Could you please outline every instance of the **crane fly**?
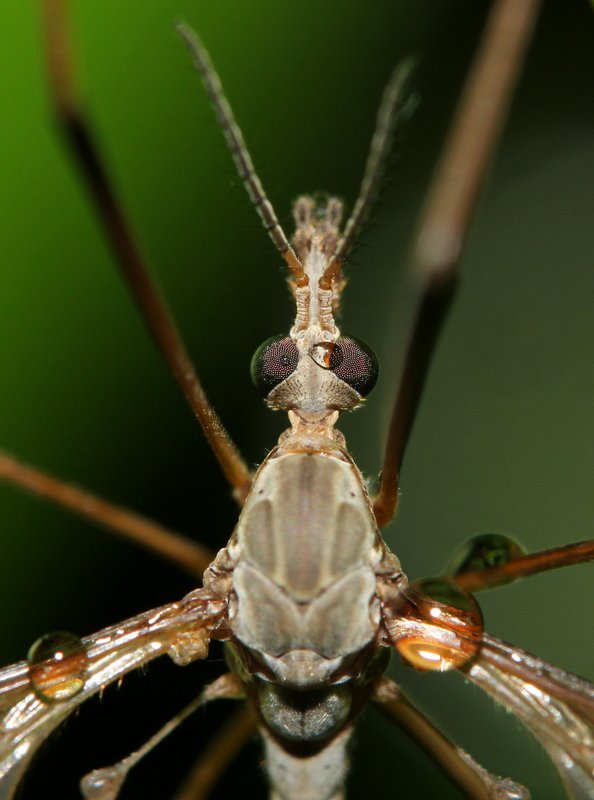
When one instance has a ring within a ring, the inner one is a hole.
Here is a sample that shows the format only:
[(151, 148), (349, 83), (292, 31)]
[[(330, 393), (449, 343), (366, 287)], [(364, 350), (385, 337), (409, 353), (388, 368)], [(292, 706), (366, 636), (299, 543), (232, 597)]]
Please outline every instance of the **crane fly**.
[[(111, 649), (118, 658), (127, 659), (126, 670), (148, 659), (148, 652), (136, 645), (132, 650), (122, 644), (123, 640), (135, 627), (135, 623), (123, 624), (110, 632), (104, 632), (93, 639), (93, 645), (85, 644), (86, 649), (80, 650), (75, 642), (68, 646), (61, 640), (62, 646), (70, 650), (71, 660), (67, 659), (66, 681), (59, 669), (53, 689), (39, 672), (43, 664), (38, 655), (33, 654), (31, 664), (10, 669), (4, 672), (7, 702), (12, 710), (8, 712), (9, 731), (19, 731), (23, 725), (30, 725), (30, 720), (39, 717), (48, 728), (67, 711), (93, 689), (107, 681), (105, 675), (96, 673), (96, 664), (105, 648)], [(179, 606), (142, 618), (140, 624), (143, 630), (150, 628), (149, 643), (158, 650), (160, 646), (170, 650), (173, 646), (175, 658), (182, 661), (202, 655), (203, 641), (192, 629), (197, 620), (212, 614), (214, 618), (221, 613), (217, 598), (209, 597), (206, 601), (203, 596), (193, 594)], [(482, 666), (480, 654), (475, 664), (468, 667), (471, 677), (481, 683), (489, 681), (489, 670), (496, 670), (497, 659), (504, 659), (506, 672), (516, 663), (523, 669), (504, 686), (498, 685), (498, 691), (513, 691), (514, 681), (527, 684), (525, 668), (540, 675), (532, 696), (532, 703), (538, 705), (537, 691), (545, 691), (547, 682), (553, 683), (562, 695), (563, 709), (572, 697), (575, 707), (570, 706), (582, 722), (588, 719), (588, 700), (591, 690), (589, 686), (557, 672), (548, 673), (546, 666), (522, 656), (521, 652), (516, 650), (511, 651), (487, 638), (482, 646), (483, 652), (492, 655), (488, 667)], [(398, 612), (404, 620), (412, 620), (415, 627), (412, 640), (408, 628), (396, 625), (399, 618), (387, 615), (384, 619), (388, 633), (404, 647), (404, 654), (411, 658), (410, 642), (422, 644), (431, 657), (441, 657), (432, 645), (431, 632), (425, 619), (418, 619), (415, 615), (427, 605), (426, 596), (436, 593), (443, 600), (443, 586), (437, 589), (425, 584), (410, 591), (401, 587), (398, 597), (403, 601), (410, 604), (411, 612), (405, 614), (401, 607)], [(12, 757), (20, 756), (19, 747), (23, 747), (23, 741), (16, 743), (17, 734), (8, 733), (8, 746)], [(173, 642), (168, 639), (164, 646), (156, 629), (161, 625), (165, 626), (169, 634), (182, 635), (180, 641)], [(471, 650), (476, 644), (475, 631), (471, 631), (470, 636), (461, 638), (470, 643)], [(65, 692), (52, 703), (48, 696), (55, 689)], [(175, 632), (167, 627), (172, 616), (175, 620)], [(25, 702), (32, 716), (29, 720), (21, 703)], [(529, 718), (535, 715), (536, 708), (527, 710)], [(439, 603), (430, 606), (429, 611), (439, 610)], [(29, 691), (32, 684), (37, 692), (33, 697)], [(557, 718), (556, 726), (562, 733), (563, 727)], [(587, 750), (588, 744), (583, 738), (580, 744)], [(415, 659), (423, 652), (414, 648)], [(554, 710), (558, 717), (561, 712), (558, 707)], [(571, 772), (565, 761), (565, 772)], [(386, 601), (386, 608), (391, 608), (391, 602)], [(474, 651), (463, 655), (475, 656)], [(109, 679), (118, 677), (109, 673)], [(474, 628), (478, 625), (474, 617)], [(587, 785), (583, 791), (590, 791)], [(84, 659), (90, 659), (89, 665)]]

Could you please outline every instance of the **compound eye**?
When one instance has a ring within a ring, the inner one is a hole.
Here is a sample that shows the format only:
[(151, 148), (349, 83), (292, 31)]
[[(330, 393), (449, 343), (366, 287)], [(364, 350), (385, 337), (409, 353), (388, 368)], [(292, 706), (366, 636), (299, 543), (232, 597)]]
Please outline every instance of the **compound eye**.
[(279, 335), (266, 340), (256, 351), (251, 362), (251, 374), (252, 380), (257, 389), (264, 397), (273, 389), (293, 373), (297, 366), (298, 360), (298, 348), (289, 336)]
[(328, 367), (335, 375), (354, 389), (363, 397), (367, 396), (375, 386), (379, 375), (379, 365), (376, 357), (372, 350), (363, 342), (353, 337), (342, 336), (338, 339), (329, 354)]

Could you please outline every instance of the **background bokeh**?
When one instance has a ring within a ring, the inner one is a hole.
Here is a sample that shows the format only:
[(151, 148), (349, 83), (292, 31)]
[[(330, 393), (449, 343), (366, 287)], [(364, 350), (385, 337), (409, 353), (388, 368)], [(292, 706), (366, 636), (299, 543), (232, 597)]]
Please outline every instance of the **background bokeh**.
[[(365, 408), (342, 424), (357, 460), (368, 475), (377, 472), (399, 358), (407, 298), (401, 271), (412, 226), (488, 6), (476, 0), (384, 0), (316, 2), (141, 0), (73, 1), (82, 78), (92, 116), (117, 187), (189, 344), (210, 397), (250, 463), (259, 463), (285, 423), (265, 409), (249, 382), (249, 358), (261, 340), (287, 328), (292, 314), (278, 258), (240, 186), (187, 52), (173, 32), (173, 19), (183, 16), (196, 27), (209, 47), (277, 213), (290, 228), (290, 201), (299, 193), (321, 189), (355, 200), (382, 89), (395, 62), (412, 52), (420, 57), (417, 85), (423, 102), (401, 138), (380, 204), (354, 255), (344, 306), (344, 328), (372, 344), (382, 363), (381, 381)], [(594, 313), (594, 139), (594, 39), (591, 7), (581, 0), (549, 0), (544, 11), (509, 123), (465, 253), (461, 287), (440, 343), (407, 455), (399, 517), (386, 534), (411, 577), (437, 573), (456, 544), (476, 532), (511, 532), (533, 550), (590, 537), (594, 530)], [(0, 444), (17, 455), (219, 548), (226, 542), (237, 515), (214, 460), (123, 290), (80, 184), (48, 118), (36, 4), (11, 0), (0, 7), (0, 256)], [(34, 639), (48, 630), (65, 629), (83, 634), (181, 596), (193, 585), (174, 568), (12, 488), (0, 487), (0, 663), (21, 659)], [(213, 663), (181, 669), (160, 661), (89, 704), (47, 746), (21, 796), (76, 797), (76, 779), (84, 772), (117, 759), (136, 747), (222, 669), (220, 649), (213, 648)], [(594, 679), (592, 566), (584, 566), (524, 581), (481, 597), (488, 630), (570, 670)], [(557, 800), (563, 793), (540, 750), (515, 721), (455, 675), (418, 676), (396, 664), (394, 674), (430, 715), (490, 770), (528, 784), (538, 800)], [(459, 796), (415, 747), (370, 711), (355, 737), (351, 797), (403, 798)], [(227, 708), (224, 704), (199, 714), (137, 769), (122, 797), (167, 797)], [(215, 797), (266, 796), (255, 743), (215, 792)]]

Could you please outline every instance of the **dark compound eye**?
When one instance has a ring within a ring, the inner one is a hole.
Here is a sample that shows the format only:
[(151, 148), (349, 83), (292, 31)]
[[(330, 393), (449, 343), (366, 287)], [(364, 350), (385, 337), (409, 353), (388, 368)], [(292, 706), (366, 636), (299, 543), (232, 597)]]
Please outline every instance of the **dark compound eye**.
[(379, 365), (376, 357), (372, 350), (361, 341), (352, 337), (343, 336), (339, 338), (331, 350), (327, 367), (338, 377), (358, 392), (363, 397), (367, 396), (375, 386), (379, 373)]
[(266, 340), (256, 351), (251, 362), (251, 377), (257, 389), (262, 395), (267, 396), (269, 392), (293, 373), (298, 363), (298, 349), (290, 337), (281, 335)]

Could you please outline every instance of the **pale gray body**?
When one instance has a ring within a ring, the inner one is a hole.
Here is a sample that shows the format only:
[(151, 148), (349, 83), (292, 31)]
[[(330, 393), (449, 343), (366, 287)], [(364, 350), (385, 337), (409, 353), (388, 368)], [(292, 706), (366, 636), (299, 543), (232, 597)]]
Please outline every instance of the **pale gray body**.
[[(273, 452), (260, 469), (231, 539), (205, 575), (205, 584), (217, 591), (230, 589), (229, 625), (233, 638), (231, 664), (250, 685), (262, 717), (269, 770), (277, 796), (286, 800), (323, 799), (340, 796), (346, 765), (346, 750), (354, 689), (363, 678), (352, 662), (376, 641), (380, 620), (380, 602), (376, 591), (378, 573), (400, 570), (396, 558), (388, 553), (376, 526), (362, 478), (350, 458), (332, 442), (330, 452), (296, 452), (285, 445)], [(249, 669), (240, 667), (248, 659)]]
[(298, 358), (291, 373), (266, 394), (269, 406), (287, 410), (291, 426), (258, 470), (231, 540), (205, 573), (205, 587), (229, 601), (228, 626), (231, 636), (227, 657), (234, 672), (241, 678), (259, 714), (273, 799), (284, 800), (336, 800), (341, 797), (347, 765), (346, 748), (352, 725), (376, 662), (382, 613), (377, 578), (386, 574), (401, 576), (400, 565), (381, 539), (363, 478), (346, 450), (343, 435), (334, 428), (340, 410), (354, 409), (363, 402), (363, 395), (334, 373), (332, 362), (325, 357), (341, 338), (333, 317), (343, 280), (324, 287), (324, 275), (336, 244), (341, 204), (333, 198), (320, 208), (311, 198), (300, 198), (293, 208), (298, 228), (293, 240), (303, 265), (304, 276), (292, 286), (298, 308), (287, 351)]
[[(378, 602), (375, 598), (374, 562), (382, 556), (375, 547), (377, 531), (369, 506), (361, 501), (361, 486), (351, 464), (333, 456), (318, 454), (289, 454), (270, 459), (256, 480), (239, 520), (229, 551), (240, 556), (234, 571), (234, 590), (237, 604), (232, 617), (232, 629), (238, 639), (262, 658), (281, 684), (296, 688), (318, 685), (340, 667), (345, 657), (364, 648), (374, 637), (379, 620)], [(345, 608), (348, 614), (348, 625), (344, 624)]]

